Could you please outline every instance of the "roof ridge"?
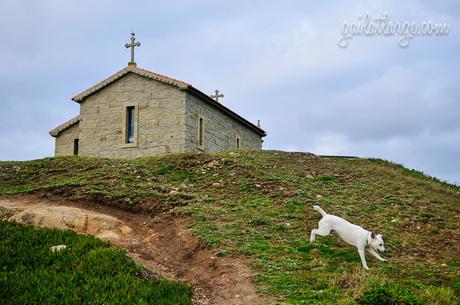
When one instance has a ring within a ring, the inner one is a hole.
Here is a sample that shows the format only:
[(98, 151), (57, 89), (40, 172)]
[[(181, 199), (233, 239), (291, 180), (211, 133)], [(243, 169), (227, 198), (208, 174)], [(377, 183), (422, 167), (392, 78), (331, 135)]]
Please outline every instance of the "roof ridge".
[(73, 101), (80, 102), (90, 95), (96, 92), (112, 83), (125, 75), (130, 72), (143, 76), (147, 77), (178, 87), (182, 89), (192, 86), (192, 85), (183, 81), (160, 74), (144, 69), (133, 66), (128, 66), (124, 68), (111, 75), (105, 79), (92, 86), (86, 90), (78, 94), (72, 98)]
[(137, 67), (134, 67), (134, 69), (141, 70), (155, 75), (164, 78), (169, 79), (173, 81), (185, 84), (187, 86), (192, 86), (192, 85), (184, 81), (174, 78), (158, 73), (145, 69)]
[(81, 101), (86, 97), (95, 92), (101, 89), (122, 76), (127, 73), (129, 66), (128, 66), (114, 73), (108, 77), (92, 86), (86, 90), (72, 97), (72, 100), (77, 101), (75, 102)]

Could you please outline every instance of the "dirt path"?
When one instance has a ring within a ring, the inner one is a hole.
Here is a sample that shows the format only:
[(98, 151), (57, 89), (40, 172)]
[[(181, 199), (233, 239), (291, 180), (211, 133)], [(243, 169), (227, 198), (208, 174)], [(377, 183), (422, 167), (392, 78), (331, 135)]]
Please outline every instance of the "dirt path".
[[(62, 228), (62, 224), (76, 231), (98, 235), (111, 241), (113, 245), (126, 249), (130, 257), (147, 268), (170, 280), (182, 280), (194, 285), (196, 289), (192, 297), (193, 303), (198, 305), (211, 304), (227, 305), (246, 304), (265, 304), (266, 300), (257, 294), (256, 286), (252, 283), (253, 273), (247, 265), (247, 261), (241, 257), (216, 257), (216, 251), (203, 246), (199, 239), (195, 238), (187, 228), (187, 219), (166, 214), (154, 221), (147, 216), (128, 212), (105, 206), (94, 204), (79, 204), (68, 201), (51, 202), (32, 197), (17, 197), (6, 199), (0, 199), (0, 207), (16, 211), (16, 220), (24, 219), (24, 223), (35, 221), (44, 226), (46, 215), (31, 216), (38, 211), (56, 214), (64, 220), (60, 225), (54, 225)], [(104, 228), (100, 230), (87, 222), (91, 217), (102, 220)], [(83, 217), (83, 226), (78, 226), (80, 220), (71, 219), (64, 207), (68, 207), (74, 216)]]

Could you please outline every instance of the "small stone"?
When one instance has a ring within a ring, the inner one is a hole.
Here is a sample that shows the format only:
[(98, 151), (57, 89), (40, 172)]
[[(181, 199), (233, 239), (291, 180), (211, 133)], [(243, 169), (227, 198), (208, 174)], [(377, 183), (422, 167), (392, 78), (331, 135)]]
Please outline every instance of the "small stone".
[(323, 196), (319, 194), (315, 196), (317, 197), (315, 198), (319, 199), (323, 198)]
[(391, 222), (393, 223), (395, 223), (399, 220), (395, 219), (392, 219)]
[(221, 187), (222, 185), (222, 184), (218, 182), (214, 182), (213, 184), (212, 182), (212, 186), (217, 187)]
[(50, 251), (53, 252), (58, 252), (62, 250), (66, 249), (66, 245), (62, 244), (60, 245), (58, 245), (50, 247)]
[(214, 160), (210, 162), (207, 165), (208, 168), (215, 168), (220, 166), (220, 162), (218, 160)]
[(176, 190), (171, 190), (169, 193), (169, 195), (173, 195), (174, 196), (179, 194), (180, 193)]
[(443, 263), (444, 264), (440, 264), (442, 265), (440, 266), (447, 267), (447, 264)]
[(305, 177), (308, 179), (314, 179), (314, 177), (310, 174), (309, 174)]
[(257, 184), (255, 184), (256, 189), (257, 188), (261, 188), (261, 185)]
[(103, 240), (112, 241), (119, 240), (120, 238), (120, 236), (114, 232), (110, 231), (103, 231), (97, 235), (97, 237)]
[(124, 235), (128, 234), (132, 232), (132, 229), (128, 226), (124, 225), (119, 227), (119, 231)]

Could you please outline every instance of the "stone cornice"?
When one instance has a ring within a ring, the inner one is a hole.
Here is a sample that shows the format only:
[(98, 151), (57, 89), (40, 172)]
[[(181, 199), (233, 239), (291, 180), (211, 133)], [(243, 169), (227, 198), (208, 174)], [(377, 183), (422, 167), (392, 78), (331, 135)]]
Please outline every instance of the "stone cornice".
[(77, 116), (67, 121), (55, 128), (50, 131), (49, 134), (54, 137), (56, 137), (63, 131), (76, 124), (80, 122), (81, 118), (80, 119), (80, 115)]

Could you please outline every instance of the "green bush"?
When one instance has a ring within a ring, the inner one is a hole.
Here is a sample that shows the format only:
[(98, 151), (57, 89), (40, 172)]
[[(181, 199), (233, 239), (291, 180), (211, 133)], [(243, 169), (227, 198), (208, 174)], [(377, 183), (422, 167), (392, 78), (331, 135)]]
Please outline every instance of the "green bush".
[(454, 290), (448, 287), (431, 287), (425, 290), (425, 294), (426, 300), (428, 304), (439, 305), (445, 305), (458, 304), (456, 298)]
[[(133, 261), (127, 258), (123, 250), (112, 247), (107, 243), (92, 237), (77, 234), (70, 231), (62, 231), (54, 229), (41, 229), (0, 221), (0, 304), (156, 304), (160, 305), (190, 304), (191, 287), (181, 283), (155, 280), (152, 276), (145, 276), (145, 271)], [(61, 251), (53, 253), (49, 250), (50, 246), (64, 244), (68, 247)]]
[(360, 304), (365, 305), (416, 305), (421, 304), (420, 299), (416, 296), (409, 290), (403, 288), (398, 285), (394, 284), (387, 284), (385, 285), (379, 284), (371, 287), (369, 290), (365, 291), (360, 301)]
[(158, 170), (158, 174), (163, 175), (171, 172), (172, 171), (172, 167), (170, 166), (166, 166), (164, 167), (163, 167)]

